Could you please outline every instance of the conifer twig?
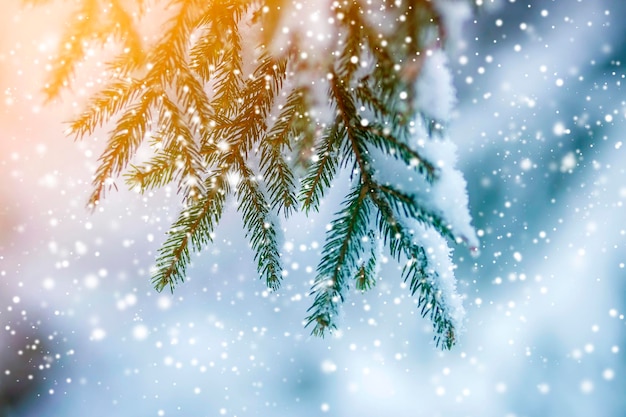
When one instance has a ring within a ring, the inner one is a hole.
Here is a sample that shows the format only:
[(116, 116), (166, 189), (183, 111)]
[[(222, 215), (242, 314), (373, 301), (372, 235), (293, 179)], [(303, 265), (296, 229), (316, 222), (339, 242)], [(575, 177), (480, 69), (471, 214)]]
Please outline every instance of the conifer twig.
[[(401, 276), (417, 299), (420, 314), (432, 321), (435, 344), (449, 350), (456, 342), (462, 324), (458, 296), (444, 263), (432, 256), (428, 232), (445, 241), (468, 241), (469, 221), (462, 225), (441, 201), (431, 201), (429, 191), (448, 179), (451, 169), (434, 160), (427, 146), (416, 146), (418, 131), (427, 136), (442, 135), (437, 121), (429, 120), (418, 104), (416, 85), (429, 49), (439, 48), (447, 33), (435, 3), (444, 0), (388, 2), (374, 14), (370, 1), (352, 0), (319, 4), (327, 9), (330, 33), (317, 51), (306, 49), (305, 36), (284, 17), (293, 5), (283, 0), (168, 0), (164, 6), (167, 17), (160, 37), (150, 44), (138, 25), (148, 9), (145, 0), (81, 0), (73, 13), (45, 89), (47, 100), (55, 99), (71, 83), (74, 71), (86, 58), (87, 48), (94, 44), (108, 47), (114, 41), (122, 47), (106, 65), (108, 78), (103, 88), (90, 98), (83, 112), (70, 122), (68, 132), (80, 140), (105, 127), (110, 132), (93, 179), (93, 189), (87, 203), (93, 210), (121, 174), (139, 192), (176, 183), (182, 207), (159, 251), (152, 282), (157, 290), (173, 289), (186, 279), (192, 256), (211, 242), (229, 198), (235, 199), (260, 277), (269, 289), (278, 289), (282, 279), (280, 219), (300, 209), (307, 215), (319, 210), (340, 172), (349, 171), (349, 190), (330, 224), (310, 295), (314, 298), (306, 319), (314, 335), (323, 336), (336, 329), (340, 307), (351, 285), (361, 292), (376, 286), (379, 258), (383, 249), (404, 266)], [(409, 172), (411, 181), (385, 174), (397, 166)], [(447, 246), (441, 244), (437, 255), (448, 259)], [(49, 0), (21, 0), (25, 4), (44, 4)], [(414, 178), (425, 189), (413, 190)]]

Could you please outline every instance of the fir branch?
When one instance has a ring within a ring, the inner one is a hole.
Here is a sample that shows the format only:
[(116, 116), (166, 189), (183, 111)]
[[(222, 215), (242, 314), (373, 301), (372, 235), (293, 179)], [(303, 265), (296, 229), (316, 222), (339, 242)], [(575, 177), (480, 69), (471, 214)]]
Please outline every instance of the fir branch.
[(177, 105), (168, 98), (164, 93), (160, 98), (161, 105), (159, 119), (162, 123), (161, 136), (164, 140), (163, 146), (167, 153), (177, 153), (176, 166), (179, 176), (178, 192), (182, 191), (183, 201), (189, 198), (196, 199), (200, 198), (204, 193), (204, 189), (202, 185), (202, 177), (205, 171), (202, 156), (198, 150), (192, 133)]
[[(339, 121), (345, 128), (347, 141), (343, 144), (342, 155), (342, 165), (347, 164), (349, 160), (354, 160), (355, 168), (358, 167), (359, 171), (369, 177), (370, 163), (366, 146), (368, 131), (366, 124), (358, 113), (353, 98), (347, 88), (345, 81), (336, 76), (334, 72), (330, 72), (330, 91), (331, 99), (335, 106)], [(351, 170), (354, 174), (355, 169)]]
[[(124, 51), (111, 67), (115, 68), (119, 75), (126, 75), (133, 69), (137, 68), (142, 61), (142, 45), (139, 33), (135, 30), (133, 18), (118, 0), (109, 0), (109, 13), (102, 15), (99, 0), (82, 0), (82, 5), (72, 16), (69, 20), (78, 22), (70, 25), (68, 30), (62, 37), (61, 43), (64, 47), (60, 49), (60, 55), (57, 60), (57, 65), (51, 73), (50, 80), (46, 85), (45, 93), (48, 101), (58, 97), (62, 89), (68, 86), (73, 75), (75, 66), (86, 57), (85, 45), (94, 41), (104, 44), (112, 38), (123, 41)], [(38, 1), (30, 1), (29, 4), (38, 4)]]
[(249, 169), (240, 155), (236, 155), (234, 167), (240, 175), (240, 180), (237, 186), (237, 197), (239, 201), (238, 210), (242, 212), (244, 226), (247, 231), (246, 236), (250, 238), (250, 242), (255, 254), (258, 272), (265, 281), (268, 288), (275, 290), (280, 286), (282, 267), (277, 239), (277, 227), (269, 212), (269, 205), (254, 176), (253, 172)]
[[(383, 126), (383, 132), (388, 131), (391, 135), (401, 139), (409, 137), (411, 133), (410, 129), (409, 116), (403, 111), (397, 111), (402, 107), (399, 103), (399, 94), (392, 94), (394, 87), (385, 87), (373, 80), (373, 74), (368, 74), (360, 79), (354, 90), (356, 98), (360, 104), (372, 112), (378, 123)], [(385, 79), (389, 82), (389, 77)], [(374, 86), (370, 84), (374, 81)]]
[(152, 48), (147, 58), (149, 70), (143, 80), (149, 85), (154, 84), (158, 84), (163, 88), (169, 86), (172, 82), (179, 69), (187, 66), (186, 59), (189, 39), (192, 32), (196, 27), (203, 13), (204, 9), (207, 5), (205, 1), (201, 0), (172, 0), (172, 4), (179, 4), (177, 12), (164, 25), (164, 38)]
[[(108, 68), (114, 70), (118, 76), (126, 76), (132, 71), (137, 69), (145, 60), (141, 38), (140, 34), (135, 29), (135, 23), (133, 18), (129, 12), (123, 7), (119, 0), (109, 0), (110, 10), (110, 27), (109, 32), (113, 33), (117, 39), (122, 41), (124, 48), (122, 53), (115, 59), (107, 63)], [(143, 10), (143, 1), (137, 0), (137, 6), (140, 14)]]
[(174, 151), (166, 150), (162, 150), (155, 154), (151, 159), (140, 166), (130, 165), (129, 171), (125, 174), (127, 184), (130, 188), (137, 189), (142, 193), (146, 190), (159, 188), (168, 184), (175, 180), (176, 168), (176, 162), (179, 155)]
[(297, 208), (297, 198), (295, 194), (295, 181), (291, 170), (284, 158), (281, 151), (283, 146), (279, 143), (267, 139), (261, 142), (261, 169), (268, 188), (271, 206), (273, 210), (283, 210), (283, 214), (287, 217)]
[(103, 196), (107, 186), (112, 184), (113, 177), (119, 175), (125, 168), (141, 144), (148, 130), (151, 120), (150, 110), (159, 94), (153, 90), (147, 88), (137, 103), (127, 106), (127, 110), (123, 114), (112, 131), (104, 151), (99, 159), (100, 163), (93, 180), (94, 189), (88, 201), (88, 207), (94, 209)]
[(189, 66), (201, 79), (206, 84), (214, 75), (218, 64), (223, 54), (225, 45), (221, 36), (216, 27), (216, 23), (213, 23), (201, 34), (198, 40), (192, 47), (189, 52)]
[(369, 223), (370, 205), (367, 199), (369, 188), (365, 182), (359, 181), (346, 198), (343, 204), (344, 208), (336, 214), (337, 216), (331, 223), (331, 227), (327, 234), (322, 258), (317, 269), (317, 275), (311, 293), (316, 295), (313, 304), (309, 309), (311, 313), (307, 318), (307, 326), (314, 322), (313, 335), (323, 336), (327, 330), (331, 331), (336, 328), (335, 318), (338, 314), (339, 302), (343, 301), (348, 279), (354, 277), (359, 254), (363, 251), (363, 239), (367, 234), (367, 227)]
[[(261, 139), (265, 136), (267, 127), (267, 119), (279, 90), (286, 75), (286, 63), (282, 60), (275, 60), (264, 54), (259, 60), (258, 65), (253, 75), (245, 82), (239, 95), (241, 99), (237, 106), (233, 106), (228, 112), (235, 115), (232, 120), (224, 115), (223, 109), (219, 109), (214, 117), (215, 121), (208, 146), (203, 146), (202, 153), (206, 155), (207, 160), (215, 161), (220, 165), (230, 165), (234, 163), (233, 158), (241, 154), (247, 157), (249, 153)], [(213, 145), (221, 142), (227, 142), (227, 152), (222, 149)], [(219, 155), (227, 155), (220, 159)]]
[(238, 114), (232, 125), (230, 132), (241, 141), (241, 151), (247, 154), (266, 132), (267, 126), (267, 120), (286, 74), (286, 59), (275, 59), (265, 54), (259, 58), (259, 62), (252, 76), (246, 82), (241, 94), (242, 106), (237, 110)]
[(442, 304), (446, 301), (441, 299), (442, 292), (438, 289), (438, 283), (439, 277), (435, 268), (431, 268), (424, 248), (414, 243), (411, 234), (393, 208), (389, 198), (381, 194), (379, 190), (373, 190), (370, 194), (373, 203), (378, 210), (377, 215), (378, 227), (385, 245), (389, 247), (391, 256), (400, 262), (404, 255), (408, 260), (403, 271), (404, 281), (410, 280), (409, 286), (412, 296), (419, 291), (418, 306), (423, 317), (428, 315), (433, 324), (434, 336), (437, 346), (441, 343), (444, 348), (449, 349), (455, 344), (456, 331), (453, 318), (449, 316), (450, 312)]
[(345, 134), (345, 129), (340, 125), (339, 121), (335, 121), (330, 127), (326, 129), (327, 133), (323, 136), (316, 155), (307, 175), (301, 182), (301, 191), (299, 195), (299, 199), (306, 214), (311, 210), (318, 210), (320, 202), (335, 176), (339, 165), (338, 154), (342, 139)]
[[(202, 29), (198, 39), (191, 48), (189, 52), (189, 56), (190, 68), (199, 75), (202, 81), (206, 83), (212, 78), (216, 71), (218, 64), (224, 61), (226, 49), (230, 43), (231, 32), (236, 29), (237, 22), (241, 19), (244, 12), (249, 6), (248, 2), (242, 1), (209, 1), (206, 8), (200, 17), (197, 23), (197, 27)], [(237, 68), (241, 68), (240, 64)]]
[(297, 208), (297, 198), (295, 194), (295, 182), (293, 174), (282, 153), (283, 148), (289, 147), (298, 131), (298, 120), (301, 114), (304, 93), (302, 88), (298, 88), (291, 91), (274, 124), (261, 141), (261, 168), (268, 185), (268, 189), (273, 209), (283, 210), (286, 217), (290, 215), (293, 210)]
[(362, 262), (357, 271), (355, 278), (355, 288), (361, 291), (365, 291), (369, 290), (376, 285), (376, 278), (375, 274), (377, 270), (377, 260), (378, 254), (375, 243), (376, 239), (376, 236), (373, 230), (369, 230), (366, 237), (370, 247), (370, 251), (366, 260)]
[[(229, 28), (232, 21), (237, 22), (241, 20), (244, 14), (253, 4), (258, 3), (258, 0), (205, 0), (204, 3), (206, 4), (207, 8), (199, 21), (199, 25), (206, 25), (217, 24), (223, 27)], [(186, 1), (184, 0), (176, 0), (179, 1)]]
[(339, 2), (337, 7), (335, 7), (335, 14), (338, 22), (344, 27), (345, 31), (341, 33), (344, 36), (338, 41), (344, 45), (337, 64), (338, 69), (337, 73), (345, 83), (349, 83), (360, 66), (363, 45), (362, 40), (363, 38), (362, 33), (364, 29), (364, 24), (360, 17), (362, 10), (359, 2), (354, 0), (344, 3), (345, 9)]
[(226, 170), (221, 170), (208, 176), (205, 181), (204, 186), (207, 190), (203, 198), (196, 201), (182, 211), (170, 229), (168, 238), (160, 248), (156, 263), (156, 271), (153, 275), (152, 283), (159, 292), (169, 285), (171, 292), (179, 282), (184, 282), (186, 269), (190, 259), (190, 250), (200, 251), (208, 242), (212, 241), (212, 235), (222, 215), (226, 196), (229, 192), (229, 187), (226, 177)]
[(294, 169), (298, 168), (306, 171), (312, 164), (311, 156), (313, 155), (315, 144), (318, 137), (316, 126), (317, 123), (313, 120), (309, 111), (313, 106), (310, 99), (310, 91), (308, 87), (303, 86), (296, 89), (291, 93), (296, 95), (293, 105), (295, 111), (292, 123), (292, 131), (293, 135), (289, 137), (289, 143), (293, 151), (294, 159), (293, 163)]
[(408, 194), (396, 189), (389, 184), (377, 184), (377, 189), (386, 197), (389, 204), (393, 205), (396, 212), (402, 211), (404, 216), (414, 219), (424, 225), (429, 225), (436, 229), (439, 234), (455, 242), (459, 237), (454, 234), (454, 230), (441, 214), (428, 210), (423, 203), (417, 200), (414, 195)]
[(77, 118), (71, 122), (68, 132), (75, 135), (77, 139), (92, 135), (94, 130), (110, 121), (113, 116), (131, 105), (139, 96), (143, 90), (143, 83), (137, 80), (131, 80), (115, 79), (91, 98), (86, 110)]
[(374, 123), (367, 125), (368, 132), (365, 136), (368, 143), (384, 152), (384, 153), (402, 161), (406, 166), (414, 169), (415, 171), (424, 176), (427, 181), (432, 184), (437, 179), (438, 171), (434, 165), (420, 154), (417, 150), (411, 147), (403, 141), (387, 131), (384, 127)]
[(303, 99), (305, 92), (305, 88), (294, 88), (289, 94), (285, 103), (281, 108), (278, 116), (272, 127), (265, 136), (266, 140), (275, 143), (285, 146), (289, 146), (296, 135), (300, 133), (298, 129), (298, 119), (302, 116), (303, 104)]
[(215, 70), (213, 89), (214, 93), (211, 104), (218, 112), (226, 117), (231, 117), (239, 103), (239, 91), (243, 81), (242, 73), (241, 40), (237, 26), (238, 21), (235, 16), (230, 15), (224, 22), (226, 33), (225, 46), (222, 59), (218, 64)]
[(211, 105), (203, 86), (189, 68), (182, 67), (178, 72), (176, 80), (176, 92), (178, 101), (183, 109), (186, 109), (187, 114), (191, 119), (192, 130), (199, 135), (201, 147), (212, 140), (211, 129), (215, 124), (215, 112)]
[[(185, 279), (192, 251), (200, 251), (212, 238), (231, 190), (229, 174), (240, 177), (234, 189), (246, 234), (254, 253), (258, 272), (271, 290), (279, 287), (282, 271), (278, 239), (281, 228), (274, 214), (290, 215), (299, 199), (304, 211), (317, 210), (341, 168), (350, 169), (351, 189), (331, 223), (312, 290), (314, 301), (308, 312), (307, 325), (314, 324), (312, 333), (321, 336), (337, 327), (336, 319), (351, 278), (358, 290), (365, 291), (376, 284), (378, 248), (374, 243), (377, 234), (396, 261), (405, 262), (402, 277), (418, 300), (421, 315), (432, 320), (436, 344), (449, 349), (455, 342), (458, 320), (450, 310), (449, 288), (410, 227), (422, 227), (454, 240), (454, 231), (432, 204), (407, 191), (376, 182), (377, 162), (370, 152), (379, 151), (433, 183), (440, 180), (436, 167), (411, 145), (411, 121), (420, 116), (413, 97), (425, 50), (442, 42), (446, 32), (433, 4), (427, 0), (385, 3), (389, 21), (396, 21), (393, 34), (385, 35), (369, 17), (363, 1), (334, 2), (330, 7), (336, 18), (332, 63), (322, 60), (309, 67), (299, 58), (296, 36), (284, 55), (273, 57), (267, 36), (259, 41), (264, 45), (252, 53), (243, 47), (242, 24), (265, 25), (266, 34), (273, 33), (288, 2), (247, 0), (169, 0), (169, 14), (161, 39), (145, 51), (131, 9), (121, 0), (111, 0), (106, 3), (107, 14), (101, 13), (101, 0), (82, 0), (64, 37), (58, 59), (47, 88), (48, 100), (57, 96), (73, 75), (74, 67), (84, 59), (87, 43), (117, 41), (124, 49), (108, 63), (110, 83), (91, 99), (85, 111), (70, 124), (69, 131), (80, 139), (116, 119), (94, 177), (94, 190), (88, 201), (92, 209), (104, 196), (105, 191), (124, 170), (128, 185), (142, 191), (176, 182), (184, 207), (159, 252), (153, 282), (159, 292), (168, 285), (172, 289)], [(298, 81), (298, 69), (303, 67), (328, 81), (327, 105), (335, 114), (328, 126), (313, 118), (323, 100), (309, 100), (310, 86)], [(148, 135), (153, 137), (154, 154), (145, 162), (129, 164)], [(272, 116), (286, 80), (292, 87), (272, 124)], [(128, 76), (145, 65), (148, 71), (137, 80)], [(145, 0), (134, 1), (140, 16), (145, 9)], [(300, 181), (296, 181), (297, 167), (308, 171)], [(262, 18), (263, 6), (269, 7), (273, 15)], [(48, 0), (21, 0), (25, 4), (41, 4)], [(259, 176), (251, 167), (258, 158)], [(256, 67), (251, 75), (242, 73), (252, 66)]]
[(64, 47), (60, 50), (60, 54), (56, 60), (56, 64), (53, 68), (49, 80), (45, 86), (46, 101), (50, 101), (59, 96), (62, 89), (69, 85), (69, 82), (74, 74), (74, 68), (85, 56), (84, 44), (95, 37), (101, 36), (100, 31), (98, 18), (100, 15), (98, 0), (85, 0), (81, 2), (82, 7), (72, 14), (70, 18), (71, 23), (63, 35), (61, 43)]

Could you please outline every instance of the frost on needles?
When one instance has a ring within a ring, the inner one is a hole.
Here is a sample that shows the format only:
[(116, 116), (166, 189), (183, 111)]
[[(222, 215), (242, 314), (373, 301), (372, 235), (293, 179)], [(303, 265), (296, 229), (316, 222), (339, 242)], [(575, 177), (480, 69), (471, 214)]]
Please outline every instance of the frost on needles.
[[(153, 283), (158, 291), (184, 282), (191, 254), (208, 245), (230, 199), (236, 200), (260, 275), (270, 289), (278, 290), (282, 278), (280, 220), (299, 210), (311, 216), (341, 172), (349, 172), (349, 189), (328, 229), (311, 294), (313, 301), (305, 321), (315, 335), (322, 336), (336, 328), (340, 306), (351, 286), (365, 292), (374, 286), (379, 273), (378, 260), (384, 250), (404, 266), (401, 277), (417, 300), (420, 313), (432, 321), (436, 344), (448, 349), (455, 344), (464, 313), (453, 272), (449, 243), (464, 243), (474, 249), (478, 244), (469, 218), (464, 180), (455, 167), (455, 149), (444, 131), (455, 100), (443, 47), (449, 34), (456, 33), (470, 6), (464, 1), (431, 0), (411, 1), (359, 0), (300, 2), (285, 0), (172, 0), (164, 1), (80, 0), (67, 26), (45, 90), (49, 101), (58, 98), (94, 45), (118, 52), (106, 64), (107, 82), (68, 127), (76, 138), (88, 137), (101, 127), (109, 129), (108, 140), (95, 173), (88, 206), (94, 210), (121, 175), (129, 187), (143, 191), (175, 183), (181, 200), (180, 214), (171, 227), (157, 257)], [(157, 36), (148, 28), (167, 15)], [(147, 146), (153, 155), (140, 161), (138, 150)], [(48, 0), (24, 0), (24, 3), (43, 4)]]

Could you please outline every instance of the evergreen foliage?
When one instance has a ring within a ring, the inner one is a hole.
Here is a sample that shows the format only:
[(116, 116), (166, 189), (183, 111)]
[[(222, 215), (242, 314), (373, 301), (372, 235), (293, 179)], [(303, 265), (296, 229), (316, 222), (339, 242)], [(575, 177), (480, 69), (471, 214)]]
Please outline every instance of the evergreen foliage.
[[(80, 0), (65, 33), (45, 92), (49, 101), (57, 98), (65, 86), (70, 86), (75, 69), (86, 56), (86, 46), (117, 42), (121, 51), (108, 62), (108, 84), (92, 97), (81, 115), (70, 124), (69, 130), (78, 140), (89, 136), (99, 127), (111, 127), (93, 182), (93, 191), (87, 202), (92, 209), (98, 206), (117, 178), (124, 175), (129, 186), (144, 191), (176, 183), (183, 207), (158, 255), (153, 282), (157, 290), (173, 288), (185, 279), (191, 253), (199, 251), (210, 242), (229, 198), (235, 198), (261, 277), (270, 289), (279, 289), (282, 269), (278, 235), (282, 232), (279, 219), (300, 210), (314, 213), (342, 170), (350, 171), (350, 189), (329, 227), (311, 294), (314, 300), (306, 320), (315, 335), (322, 336), (336, 328), (340, 306), (350, 285), (363, 292), (372, 288), (376, 282), (381, 247), (386, 247), (393, 258), (405, 265), (402, 276), (418, 300), (421, 314), (433, 322), (435, 343), (449, 349), (455, 343), (459, 324), (450, 310), (450, 293), (443, 289), (438, 270), (417, 238), (411, 222), (415, 221), (454, 241), (465, 241), (444, 213), (419, 200), (412, 192), (381, 181), (375, 173), (384, 168), (373, 155), (386, 155), (432, 184), (440, 180), (436, 161), (429, 161), (411, 139), (422, 117), (434, 136), (441, 128), (440, 121), (428, 120), (416, 105), (416, 82), (428, 50), (441, 47), (446, 37), (441, 17), (432, 1), (363, 1), (317, 2), (320, 8), (325, 8), (334, 22), (330, 45), (317, 60), (304, 57), (305, 40), (294, 34), (278, 45), (280, 23), (290, 3), (282, 0), (171, 0), (164, 2), (105, 0)], [(166, 9), (169, 17), (162, 29), (162, 37), (154, 43), (145, 41), (139, 28), (150, 7)], [(152, 158), (137, 162), (137, 151), (145, 141), (154, 152)], [(313, 91), (321, 85), (328, 91), (323, 99)], [(47, 0), (23, 0), (27, 3), (44, 4)]]

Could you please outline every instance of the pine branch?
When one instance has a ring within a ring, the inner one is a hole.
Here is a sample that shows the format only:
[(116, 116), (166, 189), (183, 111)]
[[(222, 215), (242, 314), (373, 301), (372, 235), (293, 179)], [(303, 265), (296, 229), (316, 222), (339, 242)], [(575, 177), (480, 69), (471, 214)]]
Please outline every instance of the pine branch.
[(112, 131), (104, 151), (99, 159), (100, 163), (93, 181), (94, 189), (88, 201), (88, 207), (94, 209), (104, 195), (105, 188), (111, 185), (114, 177), (120, 174), (125, 168), (141, 144), (148, 130), (151, 120), (151, 108), (160, 94), (150, 89), (144, 91), (138, 102), (129, 106), (121, 117)]
[[(114, 61), (108, 63), (108, 67), (114, 69), (120, 76), (125, 76), (140, 66), (145, 60), (143, 52), (143, 46), (140, 35), (134, 27), (134, 20), (130, 13), (123, 7), (119, 0), (109, 0), (110, 10), (110, 27), (109, 32), (115, 35), (116, 39), (122, 41), (124, 48), (120, 57)], [(137, 1), (140, 13), (143, 7), (142, 1)]]
[(368, 256), (361, 264), (358, 269), (355, 279), (355, 288), (361, 291), (365, 291), (369, 290), (376, 285), (377, 258), (379, 254), (376, 247), (376, 236), (373, 230), (369, 230), (367, 237), (367, 242), (369, 243), (370, 249)]
[(275, 290), (279, 288), (282, 270), (282, 265), (278, 248), (277, 235), (277, 226), (274, 219), (270, 218), (269, 206), (252, 172), (246, 165), (242, 157), (238, 154), (234, 167), (241, 177), (237, 189), (237, 197), (239, 201), (238, 210), (242, 212), (244, 225), (252, 247), (255, 252), (255, 259), (257, 263), (257, 269), (269, 288)]
[(169, 153), (177, 153), (176, 164), (176, 168), (179, 173), (179, 178), (178, 191), (182, 193), (183, 201), (190, 199), (199, 199), (204, 193), (204, 188), (202, 185), (202, 180), (204, 172), (203, 159), (197, 147), (192, 133), (177, 105), (168, 98), (165, 93), (160, 97), (161, 111), (159, 118), (162, 124), (161, 135), (164, 140), (163, 148)]
[(295, 192), (295, 180), (293, 174), (282, 153), (283, 149), (294, 142), (295, 136), (300, 134), (298, 128), (302, 126), (298, 123), (301, 116), (302, 104), (304, 93), (303, 88), (297, 88), (290, 93), (285, 104), (282, 108), (277, 120), (261, 141), (261, 168), (268, 185), (271, 203), (273, 209), (283, 210), (285, 217), (289, 216), (296, 207), (297, 199)]
[[(324, 4), (334, 16), (332, 45), (312, 59), (306, 57), (297, 32), (273, 57), (270, 39), (290, 3), (282, 0), (169, 0), (162, 38), (152, 45), (144, 45), (137, 24), (146, 7), (145, 0), (125, 3), (121, 0), (82, 0), (63, 39), (58, 59), (47, 87), (48, 100), (56, 97), (71, 79), (75, 68), (85, 57), (87, 44), (117, 42), (124, 49), (107, 63), (109, 78), (106, 87), (92, 97), (85, 111), (70, 124), (69, 132), (81, 139), (110, 124), (114, 125), (95, 174), (89, 204), (93, 209), (117, 177), (124, 172), (127, 184), (142, 191), (176, 183), (184, 206), (159, 252), (153, 282), (158, 291), (184, 281), (191, 256), (211, 241), (229, 195), (235, 195), (259, 273), (270, 289), (278, 289), (282, 276), (279, 242), (280, 224), (275, 215), (289, 216), (300, 202), (303, 212), (317, 211), (339, 173), (343, 169), (350, 171), (350, 189), (328, 230), (312, 292), (315, 296), (306, 321), (320, 337), (336, 328), (339, 309), (353, 278), (356, 290), (365, 291), (375, 286), (380, 240), (394, 259), (405, 264), (402, 276), (417, 299), (421, 314), (432, 321), (436, 344), (449, 349), (455, 342), (460, 323), (453, 285), (424, 246), (430, 244), (418, 231), (423, 229), (454, 241), (457, 236), (437, 204), (420, 194), (378, 179), (387, 162), (397, 163), (433, 186), (447, 178), (414, 145), (414, 121), (423, 116), (416, 107), (415, 86), (427, 49), (439, 47), (447, 33), (432, 1), (383, 2), (386, 24), (370, 18), (371, 5), (360, 0)], [(149, 136), (153, 154), (144, 161), (133, 161), (138, 150)], [(327, 82), (327, 97), (316, 97), (312, 89)], [(259, 33), (258, 49), (249, 48), (248, 33)], [(48, 0), (21, 0), (25, 4), (43, 4)], [(439, 134), (428, 120), (429, 136)], [(329, 123), (323, 116), (327, 109), (334, 113)], [(298, 170), (306, 171), (300, 180)]]
[(388, 184), (378, 184), (378, 190), (387, 197), (389, 203), (393, 205), (396, 212), (402, 211), (404, 216), (415, 219), (422, 224), (432, 226), (442, 236), (448, 238), (455, 242), (459, 236), (455, 235), (454, 231), (449, 223), (444, 219), (442, 215), (427, 209), (422, 202), (418, 201), (413, 195), (408, 194), (396, 189)]
[(261, 168), (264, 178), (267, 184), (272, 210), (283, 211), (284, 217), (288, 217), (297, 207), (297, 198), (295, 194), (295, 181), (291, 170), (284, 158), (281, 151), (283, 146), (268, 139), (261, 142)]
[(151, 159), (140, 166), (130, 165), (129, 171), (125, 175), (127, 184), (129, 188), (136, 189), (143, 193), (146, 189), (154, 189), (162, 187), (170, 183), (176, 179), (176, 162), (179, 156), (176, 152), (162, 150), (154, 155)]
[(136, 80), (129, 80), (115, 79), (91, 98), (86, 110), (80, 116), (70, 123), (69, 132), (79, 138), (92, 135), (96, 128), (101, 127), (110, 121), (112, 117), (124, 109), (130, 106), (139, 97), (143, 90), (143, 83)]
[(190, 250), (199, 251), (212, 240), (212, 235), (222, 215), (226, 196), (229, 192), (229, 187), (226, 177), (226, 170), (221, 170), (207, 177), (203, 185), (207, 190), (203, 198), (194, 202), (182, 211), (170, 230), (168, 238), (160, 249), (156, 264), (156, 271), (153, 275), (152, 283), (158, 291), (162, 290), (169, 285), (171, 292), (179, 282), (184, 282), (186, 269), (190, 259)]
[(313, 154), (314, 147), (318, 136), (316, 132), (316, 122), (311, 116), (309, 111), (313, 106), (309, 97), (311, 93), (308, 87), (303, 86), (295, 89), (291, 94), (296, 96), (293, 103), (294, 111), (294, 117), (291, 122), (292, 130), (292, 134), (288, 141), (293, 151), (293, 163), (294, 169), (301, 169), (304, 171), (308, 170), (312, 163), (311, 157)]
[(46, 101), (50, 101), (59, 96), (61, 90), (69, 85), (69, 81), (74, 74), (74, 69), (78, 62), (82, 60), (86, 54), (83, 45), (93, 38), (101, 36), (100, 32), (98, 19), (99, 13), (98, 0), (84, 0), (80, 9), (73, 13), (69, 20), (73, 23), (62, 36), (62, 43), (64, 46), (60, 53), (52, 70), (49, 82), (45, 86)]
[(410, 280), (409, 286), (412, 296), (419, 291), (418, 306), (423, 317), (429, 317), (433, 325), (434, 339), (438, 347), (440, 342), (444, 348), (449, 349), (454, 345), (456, 336), (455, 321), (450, 315), (449, 311), (443, 304), (447, 301), (442, 299), (442, 293), (438, 287), (439, 278), (435, 268), (431, 268), (424, 248), (414, 243), (411, 233), (393, 209), (389, 197), (385, 197), (379, 190), (373, 190), (370, 194), (373, 204), (378, 208), (377, 219), (378, 227), (385, 245), (389, 247), (391, 256), (400, 262), (404, 255), (408, 260), (403, 271), (404, 281)]
[(219, 113), (227, 117), (232, 117), (238, 103), (239, 90), (243, 82), (242, 71), (241, 44), (241, 40), (237, 26), (237, 18), (231, 15), (224, 22), (226, 30), (225, 48), (222, 60), (218, 64), (215, 70), (214, 82), (213, 86), (214, 94), (211, 104), (213, 108), (218, 109)]
[(367, 234), (367, 227), (369, 223), (370, 206), (367, 200), (369, 189), (365, 182), (359, 181), (346, 198), (343, 204), (344, 208), (336, 214), (338, 216), (331, 222), (331, 229), (327, 232), (326, 243), (323, 249), (323, 255), (317, 269), (317, 276), (311, 293), (316, 295), (313, 304), (309, 309), (311, 313), (307, 318), (307, 326), (313, 323), (314, 327), (312, 333), (318, 336), (324, 336), (327, 330), (331, 331), (336, 328), (335, 319), (338, 315), (339, 302), (343, 302), (348, 280), (356, 275), (354, 266), (357, 262), (359, 254), (363, 251), (362, 241)]
[(302, 203), (303, 208), (307, 214), (312, 210), (318, 211), (320, 202), (326, 191), (330, 186), (336, 174), (339, 165), (338, 154), (340, 145), (345, 132), (338, 121), (337, 121), (327, 128), (327, 133), (322, 139), (317, 152), (315, 160), (312, 165), (307, 176), (301, 182), (301, 191), (299, 195), (299, 199)]

